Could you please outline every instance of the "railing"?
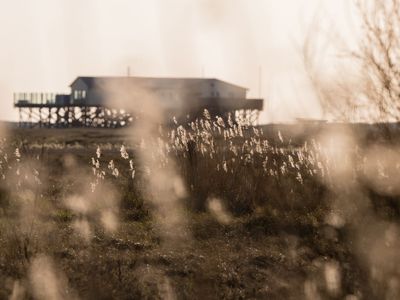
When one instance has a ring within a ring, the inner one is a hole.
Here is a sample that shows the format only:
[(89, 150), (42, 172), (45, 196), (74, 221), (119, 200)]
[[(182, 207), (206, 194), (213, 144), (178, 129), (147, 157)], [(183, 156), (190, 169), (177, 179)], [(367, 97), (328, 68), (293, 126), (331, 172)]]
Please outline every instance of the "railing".
[(56, 97), (56, 93), (14, 93), (13, 97), (14, 99), (14, 105), (21, 105), (25, 104), (34, 105), (45, 105), (54, 104), (55, 102)]

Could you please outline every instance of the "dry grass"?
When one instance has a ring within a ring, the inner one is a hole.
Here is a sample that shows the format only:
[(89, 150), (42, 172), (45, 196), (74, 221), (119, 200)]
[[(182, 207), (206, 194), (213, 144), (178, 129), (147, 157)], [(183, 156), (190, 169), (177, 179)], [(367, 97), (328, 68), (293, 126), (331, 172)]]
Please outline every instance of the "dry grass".
[[(373, 151), (366, 147), (371, 141), (356, 128), (350, 129), (332, 125), (328, 128), (311, 128), (308, 134), (295, 135), (284, 126), (277, 128), (248, 127), (208, 116), (185, 127), (161, 128), (156, 137), (141, 140), (129, 138), (129, 129), (114, 132), (98, 130), (79, 131), (75, 130), (18, 130), (0, 144), (0, 291), (0, 299), (16, 295), (14, 299), (56, 297), (64, 299), (124, 298), (285, 298), (332, 299), (352, 295), (355, 299), (398, 296), (397, 256), (399, 207), (395, 176), (400, 164), (395, 145), (381, 145)], [(389, 266), (376, 256), (388, 257), (395, 267)], [(39, 294), (38, 289), (49, 290), (54, 294)], [(148, 159), (144, 162), (139, 158), (144, 151)], [(368, 246), (373, 256), (361, 250)]]

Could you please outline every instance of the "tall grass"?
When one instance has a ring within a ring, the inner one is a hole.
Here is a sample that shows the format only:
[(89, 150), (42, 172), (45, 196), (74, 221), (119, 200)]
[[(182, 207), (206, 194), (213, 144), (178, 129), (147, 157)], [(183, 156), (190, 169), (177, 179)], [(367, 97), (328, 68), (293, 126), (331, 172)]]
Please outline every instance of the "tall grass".
[[(127, 140), (121, 144), (104, 147), (96, 145), (78, 161), (69, 147), (58, 156), (50, 158), (46, 150), (2, 139), (0, 143), (0, 242), (3, 247), (0, 263), (6, 276), (29, 281), (26, 274), (35, 282), (40, 278), (36, 270), (41, 264), (48, 274), (58, 274), (62, 280), (54, 281), (54, 287), (69, 286), (65, 276), (57, 267), (50, 250), (68, 255), (69, 251), (56, 248), (64, 245), (58, 232), (63, 228), (71, 234), (70, 243), (81, 259), (95, 254), (89, 251), (91, 243), (100, 243), (107, 239), (119, 247), (130, 245), (137, 249), (145, 249), (144, 245), (118, 239), (120, 222), (140, 221), (142, 225), (159, 222), (154, 217), (157, 206), (173, 192), (183, 198), (184, 210), (172, 212), (171, 206), (165, 206), (161, 213), (166, 220), (180, 214), (195, 218), (204, 214), (227, 227), (233, 222), (244, 222), (245, 228), (251, 232), (256, 227), (264, 233), (294, 234), (314, 240), (322, 232), (346, 232), (354, 237), (354, 252), (374, 283), (381, 283), (393, 271), (385, 264), (377, 263), (368, 253), (360, 252), (358, 247), (365, 244), (378, 253), (386, 254), (394, 260), (397, 256), (378, 246), (373, 242), (386, 234), (393, 245), (397, 245), (393, 236), (400, 212), (398, 183), (395, 178), (400, 166), (400, 155), (395, 147), (383, 147), (367, 148), (351, 136), (351, 132), (330, 133), (325, 132), (294, 143), (292, 137), (279, 131), (266, 134), (261, 128), (237, 123), (230, 117), (224, 119), (205, 113), (203, 117), (187, 124), (176, 124), (171, 127), (159, 127), (157, 136), (136, 138), (134, 143)], [(326, 265), (328, 275), (333, 274), (335, 281), (331, 288), (338, 295), (338, 273), (349, 274), (335, 259), (340, 259), (340, 254), (331, 254), (331, 259)], [(154, 186), (154, 176), (172, 182), (159, 189)], [(329, 249), (322, 243), (314, 246), (321, 252), (337, 253), (337, 249)], [(310, 294), (315, 292), (314, 281), (307, 280), (304, 287)], [(121, 263), (118, 259), (115, 281), (122, 282)], [(161, 281), (171, 283), (162, 271), (155, 270)], [(29, 285), (16, 281), (13, 285), (29, 289)], [(172, 223), (176, 226), (188, 226), (190, 230), (196, 228), (185, 223)], [(377, 279), (373, 277), (377, 267), (383, 275)], [(384, 289), (378, 288), (375, 295), (385, 295)], [(140, 160), (140, 153), (146, 152), (147, 161)], [(175, 172), (183, 178), (183, 185), (176, 179)], [(86, 261), (93, 270), (100, 267)], [(155, 243), (161, 243), (158, 237), (152, 237)], [(209, 233), (217, 232), (210, 226)]]

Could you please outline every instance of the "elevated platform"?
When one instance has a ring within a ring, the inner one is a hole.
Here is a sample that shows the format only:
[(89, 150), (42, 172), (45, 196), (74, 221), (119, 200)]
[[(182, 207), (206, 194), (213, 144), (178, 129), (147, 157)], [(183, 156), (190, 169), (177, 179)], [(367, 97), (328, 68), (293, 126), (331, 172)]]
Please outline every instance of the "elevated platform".
[[(85, 98), (77, 100), (72, 100), (70, 95), (65, 94), (47, 93), (18, 93), (14, 95), (14, 107), (19, 110), (20, 127), (101, 127), (110, 128), (126, 126), (132, 122), (138, 116), (122, 107), (107, 107), (107, 105), (88, 103)], [(263, 108), (264, 99), (224, 98), (215, 98), (196, 98), (189, 101), (184, 101), (184, 107), (179, 107), (174, 110), (170, 110), (166, 115), (166, 119), (171, 119), (175, 116), (184, 124), (189, 120), (185, 117), (189, 114), (192, 119), (202, 116), (205, 108), (213, 115), (217, 115), (227, 119), (229, 114), (237, 120), (245, 124), (253, 125), (257, 125), (259, 113)], [(180, 116), (177, 114), (179, 110)]]
[(71, 101), (71, 98), (69, 94), (44, 93), (43, 93), (14, 93), (14, 107), (19, 108), (42, 108), (65, 107), (82, 107), (86, 106), (99, 107), (102, 105), (86, 105), (85, 101), (79, 100)]
[(103, 107), (100, 105), (96, 105), (90, 104), (92, 105), (86, 105), (83, 103), (70, 103), (66, 104), (50, 103), (46, 103), (40, 104), (34, 103), (18, 102), (14, 104), (14, 107), (19, 108), (51, 108), (74, 107)]

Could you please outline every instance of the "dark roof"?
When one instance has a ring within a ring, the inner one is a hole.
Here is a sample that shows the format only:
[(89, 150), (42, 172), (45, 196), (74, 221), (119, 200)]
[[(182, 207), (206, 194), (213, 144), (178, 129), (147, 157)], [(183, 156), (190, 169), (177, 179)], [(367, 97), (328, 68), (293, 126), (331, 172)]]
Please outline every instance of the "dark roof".
[(125, 76), (105, 77), (85, 77), (78, 77), (69, 85), (71, 86), (79, 79), (83, 81), (89, 88), (93, 88), (95, 85), (111, 83), (112, 84), (124, 83), (141, 84), (166, 84), (169, 86), (186, 86), (199, 84), (205, 81), (217, 81), (234, 86), (238, 88), (245, 89), (247, 90), (247, 88), (226, 82), (218, 79), (212, 78), (181, 78), (159, 77), (129, 77)]

